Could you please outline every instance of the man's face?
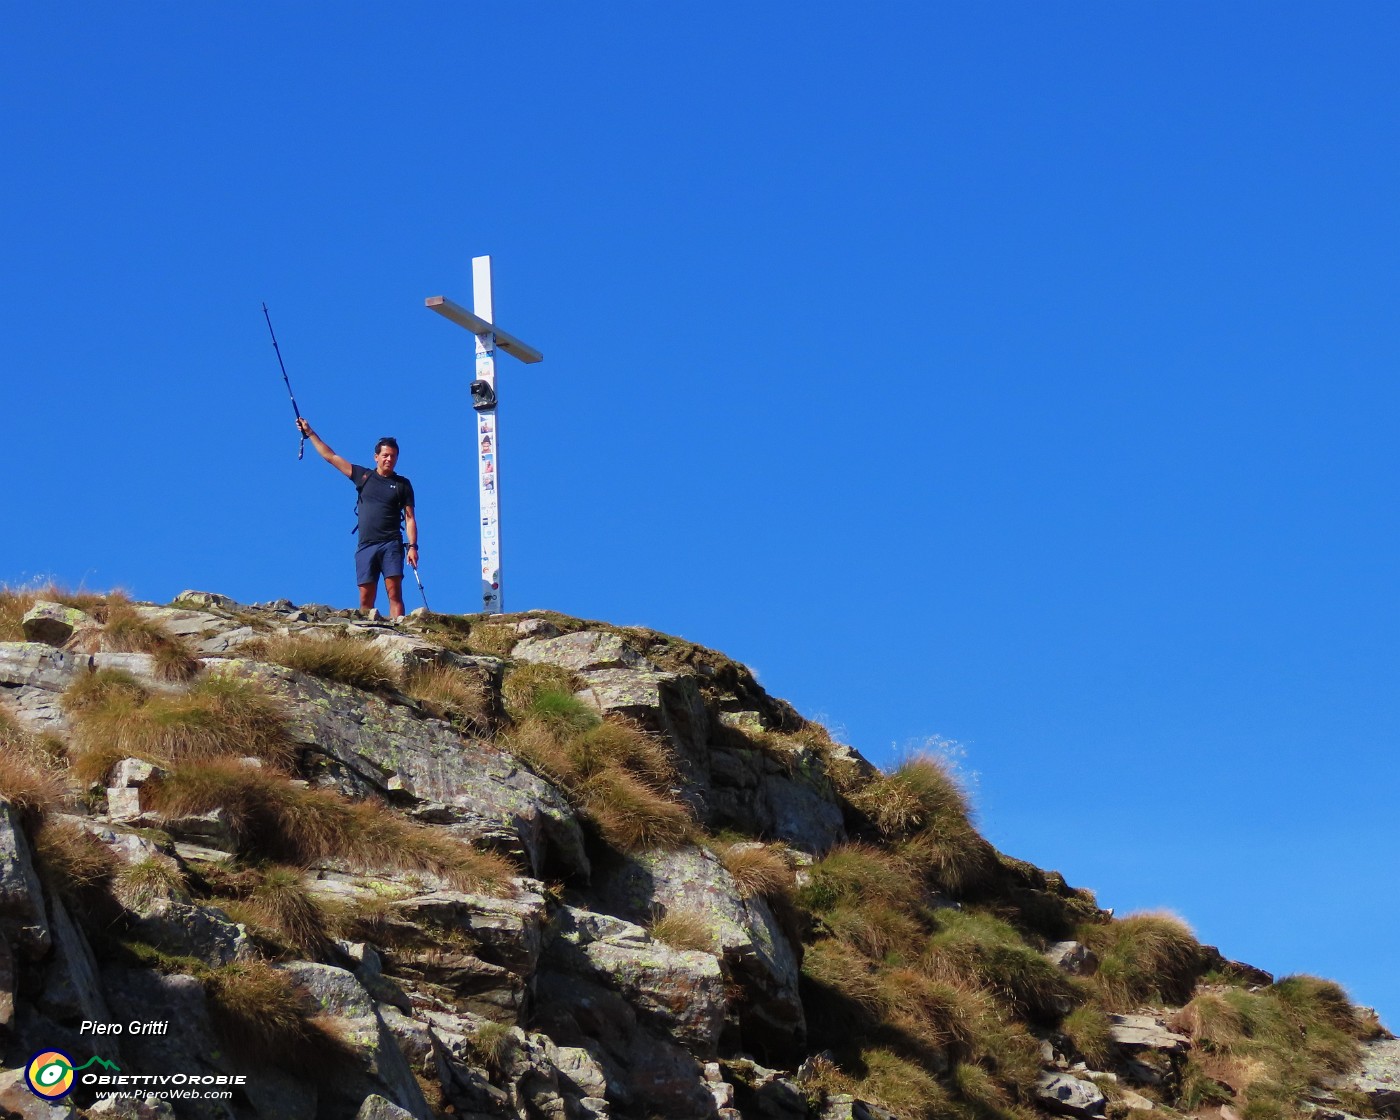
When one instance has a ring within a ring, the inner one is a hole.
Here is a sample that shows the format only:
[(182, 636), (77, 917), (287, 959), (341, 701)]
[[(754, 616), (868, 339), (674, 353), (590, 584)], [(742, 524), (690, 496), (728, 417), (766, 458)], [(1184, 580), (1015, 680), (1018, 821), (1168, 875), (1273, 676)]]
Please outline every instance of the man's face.
[(380, 475), (385, 476), (392, 473), (398, 458), (398, 451), (386, 445), (381, 445), (375, 455), (376, 470)]

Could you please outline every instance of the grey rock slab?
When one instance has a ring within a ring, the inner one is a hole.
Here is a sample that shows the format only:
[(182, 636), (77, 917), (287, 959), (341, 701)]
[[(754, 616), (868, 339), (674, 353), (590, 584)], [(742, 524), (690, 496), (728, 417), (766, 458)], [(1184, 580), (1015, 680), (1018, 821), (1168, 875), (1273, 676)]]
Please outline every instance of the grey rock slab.
[(1050, 945), (1044, 955), (1052, 963), (1070, 975), (1088, 976), (1097, 971), (1099, 961), (1097, 955), (1085, 945), (1077, 941), (1061, 941)]
[(37, 687), (13, 686), (5, 689), (4, 695), (12, 714), (16, 716), (23, 727), (34, 734), (52, 733), (61, 734), (69, 727), (69, 719), (61, 704), (61, 693)]
[(235, 853), (239, 848), (227, 811), (220, 807), (205, 813), (181, 816), (161, 817), (161, 827), (173, 837), (183, 841), (191, 842), (226, 853)]
[(535, 1019), (557, 1046), (580, 1046), (592, 1052), (608, 1078), (607, 1098), (615, 1108), (629, 1114), (666, 1116), (669, 1120), (698, 1120), (714, 1116), (714, 1100), (703, 1079), (701, 1065), (667, 1033), (647, 1028), (646, 1019), (622, 994), (578, 975), (551, 971), (546, 966), (538, 976)]
[(407, 671), (419, 667), (439, 663), (441, 651), (439, 647), (421, 638), (408, 634), (386, 631), (376, 634), (370, 643), (383, 652), (386, 658), (401, 671)]
[(436, 1076), (436, 1049), (431, 1028), (425, 1023), (413, 1018), (400, 1008), (380, 1002), (378, 1009), (380, 1016), (415, 1075)]
[(234, 653), (244, 645), (263, 636), (259, 631), (245, 625), (217, 632), (191, 640), (195, 653), (201, 657), (218, 657)]
[(1188, 1037), (1171, 1031), (1163, 1019), (1148, 1015), (1123, 1015), (1111, 1014), (1109, 1018), (1110, 1034), (1115, 1044), (1131, 1050), (1155, 1050), (1173, 1054), (1185, 1052), (1192, 1044)]
[(0, 1031), (9, 1032), (13, 1030), (15, 1023), (15, 994), (17, 978), (16, 963), (8, 942), (5, 938), (0, 937)]
[(766, 1120), (804, 1120), (809, 1114), (805, 1097), (795, 1080), (779, 1071), (765, 1068), (750, 1058), (731, 1059), (727, 1064), (727, 1073), (736, 1090), (736, 1104), (745, 1115), (760, 1117)]
[(695, 846), (666, 852), (658, 851), (634, 855), (611, 869), (606, 879), (595, 884), (595, 903), (640, 923), (656, 913), (687, 912), (703, 917), (732, 976), (743, 985), (748, 996), (740, 1013), (744, 1028), (763, 1040), (765, 1052), (800, 1051), (806, 1039), (805, 1017), (799, 991), (800, 967), (795, 951), (783, 933), (768, 903), (760, 897), (745, 898), (730, 874), (713, 853)]
[(107, 788), (107, 815), (113, 822), (122, 822), (132, 820), (142, 815), (141, 792), (138, 788), (111, 787)]
[(32, 642), (39, 642), (55, 647), (62, 646), (79, 627), (93, 625), (93, 620), (83, 611), (54, 602), (40, 600), (35, 602), (22, 618), (21, 625), (26, 638)]
[[(203, 984), (191, 975), (165, 975), (151, 970), (110, 968), (103, 971), (102, 980), (110, 1006), (120, 1009), (141, 1009), (140, 1019), (167, 1020), (173, 1028), (164, 1035), (122, 1035), (120, 1057), (114, 1054), (105, 1038), (98, 1054), (121, 1065), (123, 1071), (145, 1073), (233, 1074), (249, 1072), (225, 1049), (211, 1023)], [(255, 1078), (250, 1076), (247, 1090), (256, 1110), (268, 1116), (293, 1114), (310, 1115), (315, 1111), (315, 1092), (291, 1079), (272, 1081), (270, 1075), (261, 1073)], [(227, 1101), (196, 1099), (180, 1102), (182, 1120), (233, 1120), (234, 1114)], [(268, 1111), (259, 1095), (274, 1093), (283, 1099), (279, 1111)], [(123, 1020), (136, 1016), (124, 1013)]]
[(0, 646), (0, 685), (18, 686), (39, 688), (52, 692), (63, 692), (79, 670), (87, 668), (89, 656), (56, 649), (46, 644), (34, 642), (2, 642)]
[(589, 867), (580, 826), (562, 793), (517, 763), (513, 757), (475, 739), (464, 739), (442, 721), (421, 718), (410, 709), (350, 687), (321, 680), (284, 667), (236, 660), (223, 663), (222, 671), (259, 682), (288, 704), (291, 731), (295, 739), (316, 749), (343, 771), (341, 776), (352, 792), (371, 792), (451, 806), (461, 811), (484, 832), (506, 825), (517, 834), (535, 872), (543, 871), (551, 853), (565, 874), (587, 875)]
[(52, 943), (52, 936), (45, 910), (44, 896), (29, 842), (12, 805), (0, 797), (0, 933), (17, 946), (21, 958), (35, 959), (46, 955)]
[(413, 1120), (414, 1114), (377, 1094), (370, 1094), (364, 1100), (356, 1114), (355, 1120)]
[(41, 1012), (62, 1024), (72, 1025), (87, 1020), (102, 1022), (110, 1021), (111, 1017), (101, 986), (97, 964), (84, 934), (71, 917), (61, 898), (54, 897), (50, 907), (53, 951), (45, 967), (45, 983), (35, 1003)]
[(162, 769), (144, 760), (130, 758), (119, 761), (112, 773), (112, 785), (116, 787), (138, 787), (155, 777), (162, 777), (166, 774)]
[(1103, 1093), (1091, 1082), (1079, 1079), (1064, 1073), (1047, 1073), (1041, 1073), (1034, 1090), (1034, 1095), (1037, 1101), (1051, 1111), (1078, 1117), (1103, 1117), (1107, 1102)]
[(870, 1102), (865, 1101), (848, 1094), (835, 1094), (827, 1097), (820, 1111), (816, 1114), (820, 1120), (899, 1120), (896, 1114)]
[(153, 655), (142, 653), (97, 652), (92, 654), (58, 649), (36, 642), (0, 642), (0, 684), (22, 688), (36, 688), (52, 693), (62, 693), (80, 673), (103, 668), (119, 669), (128, 672), (149, 688), (160, 691), (178, 691), (182, 686), (165, 680), (157, 673)]
[(1400, 1109), (1400, 1040), (1390, 1039), (1363, 1044), (1361, 1069), (1347, 1079), (1348, 1086), (1365, 1095), (1377, 1110), (1394, 1112)]
[(72, 1120), (77, 1115), (71, 1096), (52, 1102), (40, 1098), (29, 1089), (24, 1068), (0, 1071), (0, 1113), (14, 1120)]
[(307, 994), (319, 1010), (336, 1018), (339, 1035), (356, 1052), (361, 1064), (360, 1071), (348, 1071), (327, 1089), (339, 1100), (353, 1101), (357, 1108), (371, 1093), (377, 1093), (407, 1111), (418, 1120), (432, 1120), (432, 1113), (395, 1038), (381, 1017), (372, 997), (350, 972), (333, 966), (308, 962), (292, 962), (280, 966)]
[(796, 848), (819, 856), (846, 839), (843, 815), (815, 752), (805, 748), (794, 753), (794, 766), (791, 775), (768, 775), (762, 780), (761, 793), (766, 804), (770, 823), (765, 832), (774, 839), (781, 840)]
[[(699, 1058), (714, 1058), (727, 1007), (726, 983), (718, 959), (707, 953), (674, 949), (654, 940), (640, 944), (636, 939), (583, 941), (566, 935), (553, 938), (545, 952), (552, 968), (577, 975), (620, 993), (641, 1017), (672, 1036)], [(563, 907), (557, 917), (562, 930), (577, 933), (576, 909)]]
[(516, 643), (511, 652), (516, 661), (549, 664), (579, 672), (608, 669), (634, 669), (655, 670), (656, 666), (617, 633), (585, 630), (552, 637), (528, 637)]
[(563, 1086), (579, 1097), (606, 1098), (607, 1078), (599, 1061), (589, 1049), (575, 1046), (552, 1046), (551, 1056)]
[(545, 919), (545, 902), (541, 896), (524, 891), (515, 898), (505, 899), (447, 891), (403, 899), (392, 905), (397, 914), (417, 924), (427, 923), (447, 929), (465, 932), (477, 943), (477, 952), (486, 960), (528, 977), (535, 971), (541, 951), (542, 931)]
[(518, 637), (539, 639), (556, 637), (560, 635), (561, 631), (553, 622), (545, 618), (535, 617), (527, 617), (521, 619), (514, 624), (514, 628)]
[(214, 967), (254, 958), (256, 953), (245, 926), (234, 922), (222, 911), (210, 906), (202, 906), (173, 899), (153, 900), (139, 916), (133, 918), (132, 931), (141, 939), (170, 953), (194, 957)]
[(244, 623), (223, 616), (188, 608), (140, 605), (135, 608), (143, 618), (159, 624), (174, 636), (196, 644), (208, 638), (225, 635), (239, 629), (246, 628)]
[(237, 601), (228, 596), (217, 593), (195, 590), (184, 590), (176, 597), (175, 602), (186, 604), (195, 607), (211, 608), (221, 610), (230, 611), (238, 609), (240, 605)]
[(175, 1112), (168, 1100), (152, 1095), (139, 1096), (138, 1095), (102, 1097), (86, 1111), (89, 1116), (103, 1117), (107, 1120), (174, 1120)]

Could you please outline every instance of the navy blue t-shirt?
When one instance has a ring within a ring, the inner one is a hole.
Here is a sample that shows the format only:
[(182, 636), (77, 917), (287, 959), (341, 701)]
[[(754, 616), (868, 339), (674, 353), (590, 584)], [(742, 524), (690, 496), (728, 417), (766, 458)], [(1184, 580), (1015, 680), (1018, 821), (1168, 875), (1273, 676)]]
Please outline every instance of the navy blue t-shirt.
[(352, 464), (350, 479), (360, 493), (358, 505), (358, 540), (360, 546), (400, 540), (400, 524), (404, 507), (416, 506), (411, 482), (405, 477), (394, 473), (382, 478), (373, 468)]

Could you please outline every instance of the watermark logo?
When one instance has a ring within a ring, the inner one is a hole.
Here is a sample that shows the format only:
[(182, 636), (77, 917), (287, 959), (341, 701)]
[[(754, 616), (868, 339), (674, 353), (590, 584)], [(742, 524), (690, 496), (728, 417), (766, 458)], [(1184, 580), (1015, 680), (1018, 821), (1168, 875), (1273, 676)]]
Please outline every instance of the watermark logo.
[(75, 1086), (77, 1073), (95, 1064), (105, 1069), (120, 1072), (119, 1067), (103, 1058), (95, 1056), (81, 1066), (75, 1067), (72, 1059), (66, 1053), (56, 1050), (47, 1050), (34, 1055), (26, 1066), (26, 1082), (30, 1090), (38, 1097), (48, 1100), (57, 1100), (69, 1094)]

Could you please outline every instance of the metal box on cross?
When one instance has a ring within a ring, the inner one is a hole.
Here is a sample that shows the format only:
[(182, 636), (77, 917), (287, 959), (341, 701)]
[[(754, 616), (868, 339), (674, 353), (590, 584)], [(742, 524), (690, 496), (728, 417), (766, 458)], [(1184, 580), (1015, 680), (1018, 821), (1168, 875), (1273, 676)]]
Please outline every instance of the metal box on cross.
[(425, 306), (475, 334), (475, 377), (470, 386), (474, 414), (473, 427), (478, 466), (481, 525), (481, 573), (483, 610), (487, 613), (503, 612), (500, 516), (500, 449), (498, 437), (495, 352), (498, 348), (530, 365), (541, 361), (544, 355), (495, 325), (490, 256), (472, 258), (473, 292), (473, 312), (440, 295), (425, 299)]

